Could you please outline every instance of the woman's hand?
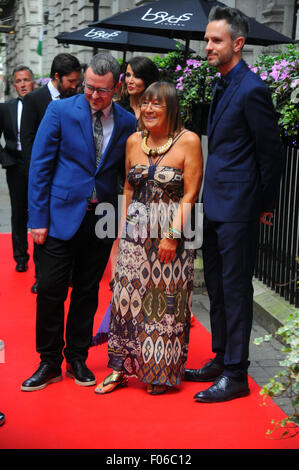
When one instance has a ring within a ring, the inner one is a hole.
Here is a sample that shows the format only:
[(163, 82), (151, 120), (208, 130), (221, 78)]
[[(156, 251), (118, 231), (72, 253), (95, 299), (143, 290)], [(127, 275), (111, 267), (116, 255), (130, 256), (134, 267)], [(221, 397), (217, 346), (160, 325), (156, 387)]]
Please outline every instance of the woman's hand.
[(158, 252), (158, 257), (161, 263), (165, 263), (166, 264), (170, 262), (174, 259), (176, 252), (178, 244), (178, 240), (174, 239), (163, 238), (160, 242)]

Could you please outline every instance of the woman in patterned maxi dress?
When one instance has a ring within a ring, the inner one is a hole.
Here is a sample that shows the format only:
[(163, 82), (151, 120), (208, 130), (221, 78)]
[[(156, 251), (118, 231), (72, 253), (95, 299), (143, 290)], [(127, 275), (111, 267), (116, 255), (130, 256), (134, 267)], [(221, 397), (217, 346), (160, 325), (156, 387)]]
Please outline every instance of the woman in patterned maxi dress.
[(194, 250), (188, 247), (184, 238), (186, 215), (197, 200), (202, 178), (202, 158), (200, 140), (196, 134), (181, 128), (177, 96), (174, 85), (164, 82), (156, 82), (145, 91), (141, 107), (141, 126), (144, 132), (137, 132), (128, 139), (126, 155), (127, 176), (124, 191), (123, 219), (121, 223), (121, 238), (117, 240), (119, 247), (115, 273), (108, 346), (108, 366), (114, 370), (95, 390), (99, 394), (111, 392), (118, 386), (126, 384), (129, 376), (135, 376), (147, 385), (148, 392), (154, 395), (164, 393), (168, 387), (180, 384), (183, 376), (188, 349), (193, 283)]

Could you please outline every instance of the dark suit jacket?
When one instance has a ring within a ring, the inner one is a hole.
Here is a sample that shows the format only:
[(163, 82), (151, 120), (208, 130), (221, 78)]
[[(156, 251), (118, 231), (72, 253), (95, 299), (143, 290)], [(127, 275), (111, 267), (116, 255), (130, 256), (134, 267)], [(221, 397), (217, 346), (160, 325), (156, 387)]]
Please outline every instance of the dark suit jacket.
[(23, 104), (23, 109), (21, 123), (21, 144), (27, 170), (29, 170), (30, 161), (33, 143), (40, 123), (44, 115), (48, 105), (52, 100), (48, 86), (44, 86), (31, 92), (24, 97)]
[(204, 211), (208, 219), (221, 222), (242, 222), (257, 219), (263, 210), (274, 210), (278, 192), (283, 154), (283, 148), (270, 94), (260, 77), (251, 71), (243, 60), (228, 86), (217, 108), (213, 120), (210, 112), (208, 126), (208, 155), (203, 192)]
[(86, 213), (88, 199), (96, 186), (98, 201), (114, 206), (117, 195), (117, 183), (119, 172), (124, 165), (126, 140), (136, 129), (136, 118), (117, 104), (113, 103), (114, 117), (114, 127), (109, 143), (102, 156), (99, 165), (96, 167), (96, 160), (90, 107), (84, 95), (76, 95), (72, 97), (51, 102), (40, 125), (33, 145), (29, 176), (29, 228), (48, 228), (50, 236), (64, 240), (70, 239), (77, 231)]
[(18, 99), (13, 99), (5, 103), (0, 103), (0, 139), (3, 133), (5, 140), (5, 145), (3, 148), (0, 143), (0, 162), (3, 168), (6, 168), (19, 162), (18, 161), (19, 154), (17, 151), (17, 109)]

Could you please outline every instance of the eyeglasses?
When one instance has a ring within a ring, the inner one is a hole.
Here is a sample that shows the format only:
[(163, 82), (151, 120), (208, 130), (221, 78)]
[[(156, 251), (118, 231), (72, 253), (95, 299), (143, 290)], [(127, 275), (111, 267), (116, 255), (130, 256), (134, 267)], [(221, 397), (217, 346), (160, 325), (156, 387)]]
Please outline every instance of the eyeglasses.
[(143, 109), (145, 109), (149, 107), (150, 106), (155, 110), (159, 110), (163, 108), (167, 108), (167, 105), (161, 105), (157, 103), (148, 102), (144, 102), (140, 104), (140, 108)]
[(115, 83), (111, 89), (99, 88), (93, 87), (92, 85), (86, 84), (85, 80), (82, 84), (82, 85), (85, 89), (85, 93), (88, 94), (92, 95), (95, 92), (103, 94), (107, 94), (113, 91), (116, 85)]

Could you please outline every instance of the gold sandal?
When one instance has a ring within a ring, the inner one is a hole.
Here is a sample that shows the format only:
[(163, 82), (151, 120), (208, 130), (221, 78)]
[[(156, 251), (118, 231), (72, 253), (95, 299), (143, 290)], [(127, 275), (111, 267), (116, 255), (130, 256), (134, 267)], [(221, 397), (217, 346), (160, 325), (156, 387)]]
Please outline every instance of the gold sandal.
[(165, 393), (166, 391), (166, 385), (160, 385), (148, 384), (147, 388), (147, 392), (152, 395), (160, 395)]
[[(104, 379), (103, 383), (101, 383), (96, 387), (95, 392), (95, 393), (100, 394), (104, 394), (109, 393), (113, 391), (118, 387), (127, 385), (129, 379), (125, 376), (123, 372), (122, 372), (115, 371), (111, 373)], [(105, 387), (112, 384), (114, 384), (112, 388), (106, 391), (105, 392)]]

